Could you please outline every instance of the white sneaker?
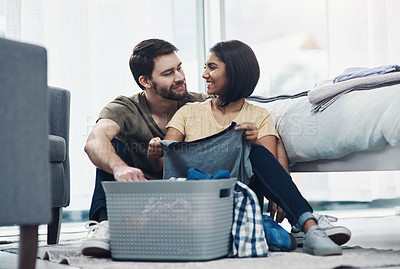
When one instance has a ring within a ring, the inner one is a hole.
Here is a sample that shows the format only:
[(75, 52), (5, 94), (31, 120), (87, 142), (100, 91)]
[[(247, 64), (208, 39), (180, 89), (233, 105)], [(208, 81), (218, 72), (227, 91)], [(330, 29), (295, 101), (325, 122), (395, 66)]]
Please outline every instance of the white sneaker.
[(342, 255), (342, 248), (333, 242), (326, 234), (324, 230), (317, 226), (314, 226), (309, 229), (304, 238), (303, 247), (303, 252), (309, 254), (318, 256), (337, 255)]
[[(331, 222), (335, 222), (339, 219), (337, 217), (326, 215), (321, 215), (317, 213), (313, 213), (316, 218), (318, 222), (318, 226), (323, 230), (324, 230), (328, 237), (334, 242), (338, 245), (342, 245), (349, 241), (351, 236), (351, 232), (348, 228), (341, 226), (334, 226)], [(304, 233), (300, 230), (293, 226), (291, 232), (296, 239), (298, 246), (302, 246), (304, 238)]]
[(80, 248), (82, 254), (88, 256), (110, 256), (110, 242), (109, 227), (109, 223), (107, 219), (99, 223), (96, 221), (90, 221), (85, 224), (85, 228), (89, 229), (88, 234), (85, 240), (82, 244)]

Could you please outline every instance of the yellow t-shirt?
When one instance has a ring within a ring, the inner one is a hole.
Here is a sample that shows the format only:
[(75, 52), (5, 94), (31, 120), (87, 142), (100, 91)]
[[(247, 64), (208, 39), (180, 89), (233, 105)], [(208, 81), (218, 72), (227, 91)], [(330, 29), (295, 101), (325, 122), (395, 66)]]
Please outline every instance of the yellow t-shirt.
[[(231, 125), (222, 126), (216, 121), (211, 108), (211, 99), (207, 99), (206, 101), (200, 102), (188, 103), (179, 109), (168, 124), (167, 128), (172, 127), (181, 132), (185, 137), (184, 141), (188, 142), (204, 138), (216, 134), (230, 126)], [(258, 137), (259, 139), (267, 135), (273, 135), (279, 138), (278, 134), (274, 126), (273, 120), (270, 114), (266, 109), (249, 103), (245, 100), (241, 110), (236, 116), (233, 121), (237, 123), (250, 122), (254, 122), (258, 129)]]

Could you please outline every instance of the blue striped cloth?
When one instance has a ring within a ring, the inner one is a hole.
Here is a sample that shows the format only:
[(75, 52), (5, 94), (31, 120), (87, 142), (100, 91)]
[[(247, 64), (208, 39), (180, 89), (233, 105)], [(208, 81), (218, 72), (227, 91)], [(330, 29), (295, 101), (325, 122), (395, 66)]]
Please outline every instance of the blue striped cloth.
[(257, 197), (251, 189), (241, 182), (237, 182), (234, 191), (234, 219), (231, 232), (233, 237), (232, 245), (232, 249), (229, 255), (231, 257), (266, 257), (268, 254), (268, 247), (264, 231), (261, 211)]

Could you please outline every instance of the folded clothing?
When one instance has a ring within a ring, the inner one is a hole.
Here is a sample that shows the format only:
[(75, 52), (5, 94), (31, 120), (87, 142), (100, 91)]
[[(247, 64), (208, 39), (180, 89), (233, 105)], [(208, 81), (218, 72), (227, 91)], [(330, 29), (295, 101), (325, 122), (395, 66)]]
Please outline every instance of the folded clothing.
[(395, 72), (374, 76), (360, 77), (341, 82), (335, 83), (324, 81), (321, 83), (317, 83), (316, 87), (308, 92), (308, 98), (311, 105), (311, 111), (316, 112), (321, 112), (324, 110), (343, 95), (352, 91), (367, 90), (373, 89), (385, 86), (388, 86), (400, 83), (400, 72)]
[(351, 79), (360, 77), (364, 77), (374, 75), (378, 75), (385, 74), (387, 73), (400, 71), (400, 66), (398, 65), (383, 65), (385, 66), (380, 66), (371, 68), (359, 67), (353, 67), (345, 69), (343, 73), (333, 79), (333, 83), (335, 83), (345, 81)]
[(227, 170), (220, 170), (214, 175), (205, 173), (202, 171), (196, 168), (190, 168), (189, 167), (188, 172), (187, 180), (197, 180), (216, 179), (229, 179), (230, 177), (230, 172)]

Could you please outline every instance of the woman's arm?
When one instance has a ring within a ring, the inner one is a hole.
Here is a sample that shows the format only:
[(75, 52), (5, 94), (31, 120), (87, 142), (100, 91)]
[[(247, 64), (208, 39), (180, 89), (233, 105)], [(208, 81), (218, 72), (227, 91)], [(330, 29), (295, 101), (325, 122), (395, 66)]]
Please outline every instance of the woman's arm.
[(179, 142), (184, 141), (185, 136), (179, 131), (175, 128), (173, 127), (169, 127), (167, 132), (164, 138), (164, 140), (168, 140), (177, 141)]
[(163, 168), (163, 152), (162, 147), (160, 141), (162, 140), (158, 137), (154, 137), (149, 141), (149, 145), (147, 154), (147, 158), (151, 167), (154, 172), (158, 172), (162, 170)]

